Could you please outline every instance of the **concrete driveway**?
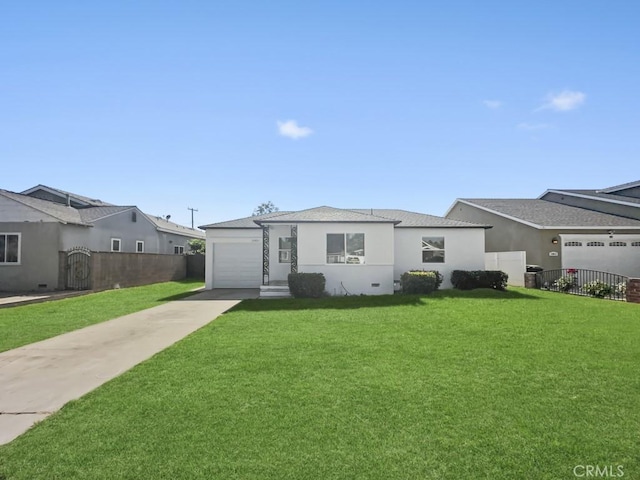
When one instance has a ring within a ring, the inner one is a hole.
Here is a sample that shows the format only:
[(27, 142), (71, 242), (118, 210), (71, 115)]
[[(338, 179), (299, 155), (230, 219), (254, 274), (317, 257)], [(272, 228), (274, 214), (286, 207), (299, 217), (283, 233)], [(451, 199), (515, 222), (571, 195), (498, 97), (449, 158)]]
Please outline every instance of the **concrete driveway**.
[(251, 289), (220, 289), (201, 292), (189, 297), (91, 326), (26, 346), (0, 353), (0, 444), (8, 443), (39, 421), (58, 410), (69, 401), (78, 398), (164, 349), (205, 325), (238, 303), (241, 299), (258, 297), (260, 291)]

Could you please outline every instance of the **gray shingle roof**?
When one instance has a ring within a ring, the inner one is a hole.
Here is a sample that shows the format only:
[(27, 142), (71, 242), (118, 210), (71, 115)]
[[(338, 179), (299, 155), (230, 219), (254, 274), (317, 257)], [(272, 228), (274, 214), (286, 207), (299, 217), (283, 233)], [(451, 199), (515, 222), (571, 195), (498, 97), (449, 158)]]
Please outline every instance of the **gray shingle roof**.
[(489, 228), (489, 226), (462, 221), (449, 219), (442, 217), (396, 209), (352, 209), (354, 211), (362, 213), (368, 213), (372, 212), (376, 215), (395, 220), (400, 222), (395, 226), (401, 228), (424, 228), (428, 227), (449, 228)]
[(260, 228), (256, 221), (268, 223), (297, 223), (320, 222), (357, 223), (394, 223), (396, 227), (414, 228), (418, 227), (461, 228), (487, 228), (488, 226), (476, 224), (402, 210), (394, 209), (373, 209), (373, 214), (371, 209), (339, 209), (331, 207), (318, 207), (312, 209), (297, 211), (278, 212), (201, 226), (202, 229), (233, 229)]
[(102, 218), (128, 210), (132, 209), (137, 207), (129, 206), (106, 206), (104, 207), (90, 207), (78, 209), (79, 214), (83, 221), (89, 223)]
[(204, 233), (199, 230), (177, 224), (169, 221), (162, 217), (145, 214), (148, 219), (155, 225), (157, 229), (163, 231), (180, 235), (187, 236), (190, 238), (195, 238), (204, 239), (205, 237)]
[(257, 220), (269, 219), (280, 215), (293, 213), (289, 211), (279, 211), (266, 214), (253, 216), (227, 221), (200, 226), (201, 229), (242, 229), (261, 228), (254, 222)]
[(269, 219), (261, 219), (270, 223), (287, 223), (296, 222), (300, 223), (317, 222), (360, 223), (399, 223), (392, 219), (367, 213), (362, 213), (352, 210), (340, 209), (332, 207), (323, 206), (310, 209), (279, 215)]
[(519, 219), (543, 227), (623, 227), (640, 228), (640, 221), (625, 218), (538, 199), (459, 199), (465, 202), (491, 210), (497, 213)]
[(4, 190), (0, 190), (0, 194), (15, 201), (39, 211), (56, 219), (63, 223), (66, 223), (82, 225), (89, 225), (81, 217), (77, 209), (53, 202), (47, 201), (21, 194)]

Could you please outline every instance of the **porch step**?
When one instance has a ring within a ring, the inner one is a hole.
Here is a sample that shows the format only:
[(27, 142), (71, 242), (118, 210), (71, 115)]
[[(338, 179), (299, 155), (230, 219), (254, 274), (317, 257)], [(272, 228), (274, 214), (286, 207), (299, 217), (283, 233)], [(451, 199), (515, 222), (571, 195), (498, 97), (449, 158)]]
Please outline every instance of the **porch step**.
[(262, 285), (260, 288), (260, 298), (287, 298), (291, 297), (288, 285)]

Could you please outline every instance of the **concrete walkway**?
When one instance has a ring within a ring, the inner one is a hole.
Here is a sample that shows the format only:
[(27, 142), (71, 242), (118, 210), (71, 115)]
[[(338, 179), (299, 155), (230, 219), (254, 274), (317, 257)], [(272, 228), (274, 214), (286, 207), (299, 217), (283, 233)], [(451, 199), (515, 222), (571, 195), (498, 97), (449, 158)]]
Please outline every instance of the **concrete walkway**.
[(78, 398), (164, 349), (205, 325), (238, 303), (242, 298), (257, 298), (259, 290), (229, 290), (221, 289), (202, 292), (189, 297), (91, 326), (26, 346), (0, 353), (0, 444), (7, 443), (26, 431), (36, 422), (59, 410), (65, 403)]

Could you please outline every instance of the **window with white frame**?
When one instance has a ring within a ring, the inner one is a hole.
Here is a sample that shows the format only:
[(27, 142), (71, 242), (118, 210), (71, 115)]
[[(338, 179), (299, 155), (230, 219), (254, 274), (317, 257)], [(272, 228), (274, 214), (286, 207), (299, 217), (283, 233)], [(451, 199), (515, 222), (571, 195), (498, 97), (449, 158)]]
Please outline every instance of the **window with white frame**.
[(333, 234), (327, 234), (326, 252), (328, 264), (365, 264), (365, 237), (364, 233), (345, 233)]
[(174, 246), (174, 254), (184, 254), (184, 246)]
[(605, 243), (600, 241), (590, 241), (592, 242), (587, 242), (586, 246), (591, 247), (604, 247), (605, 245)]
[(564, 246), (574, 247), (578, 247), (582, 246), (582, 242), (578, 241), (568, 241), (564, 243)]
[(422, 237), (422, 263), (445, 263), (445, 241), (444, 237)]
[(136, 252), (139, 253), (144, 253), (144, 241), (136, 241)]
[(615, 241), (613, 242), (609, 242), (609, 246), (612, 247), (623, 247), (627, 246), (627, 243), (625, 242), (619, 241)]
[(279, 237), (279, 248), (278, 253), (279, 263), (291, 263), (291, 251), (292, 237)]
[(111, 252), (121, 252), (121, 239), (117, 238), (111, 238)]
[(0, 265), (13, 264), (20, 264), (21, 242), (21, 233), (0, 233)]

